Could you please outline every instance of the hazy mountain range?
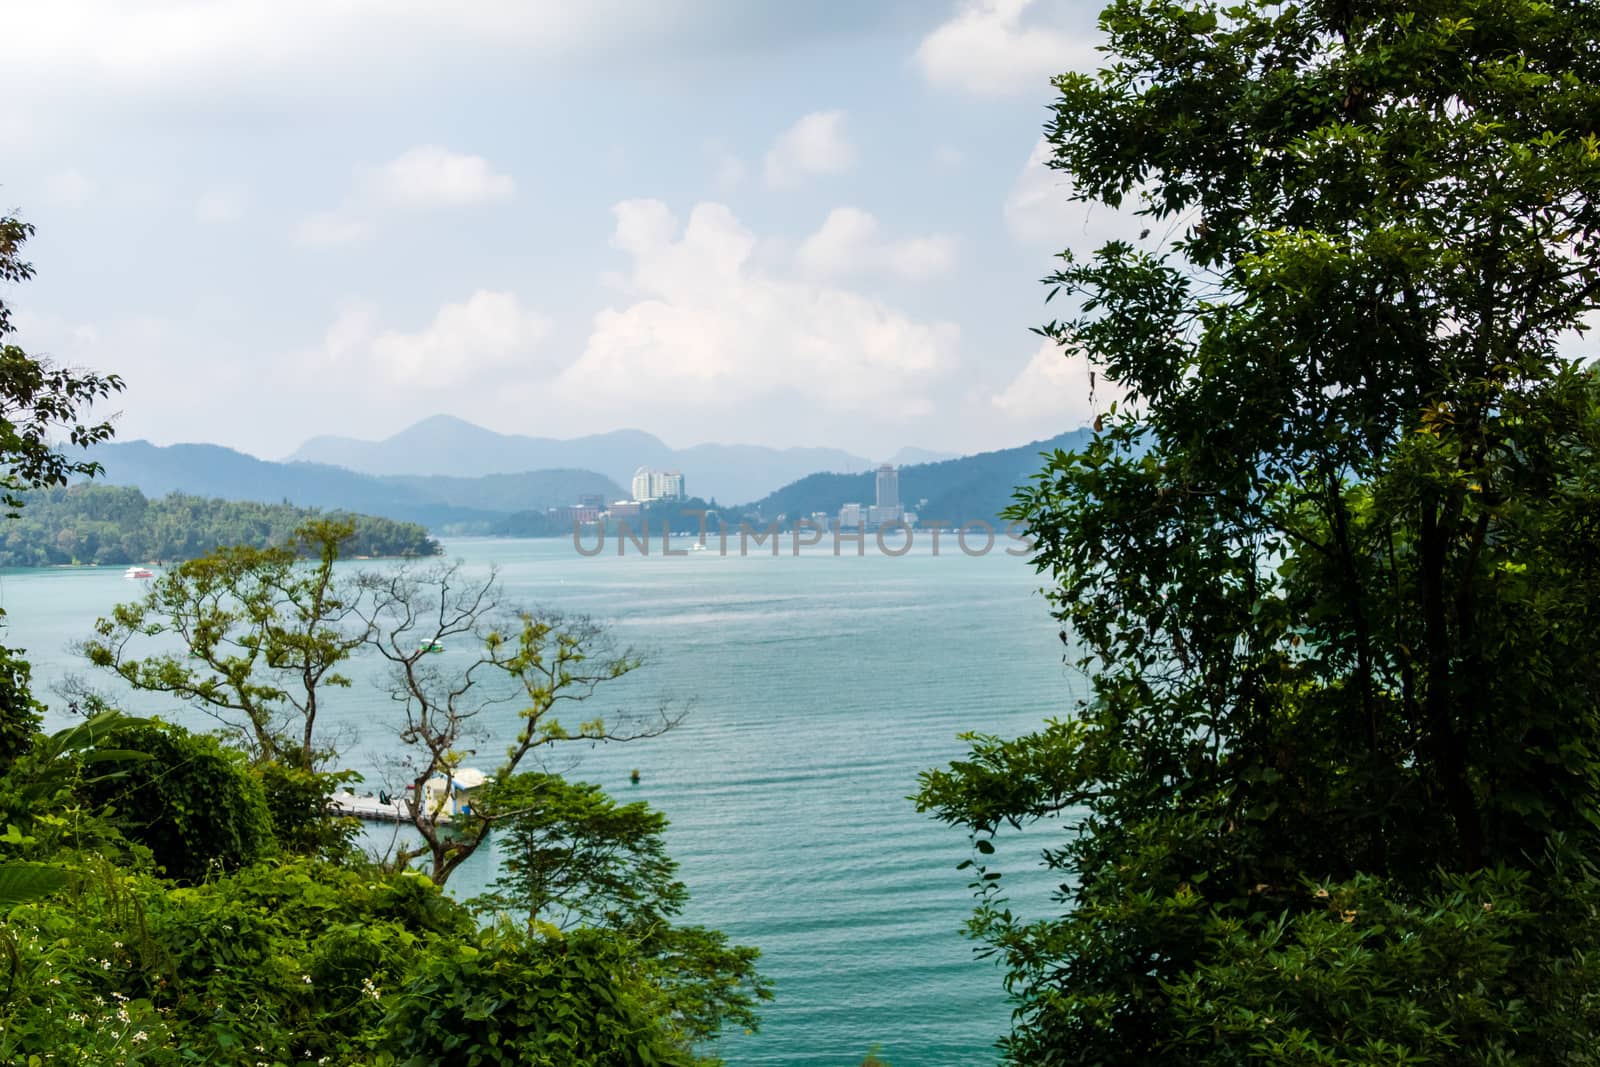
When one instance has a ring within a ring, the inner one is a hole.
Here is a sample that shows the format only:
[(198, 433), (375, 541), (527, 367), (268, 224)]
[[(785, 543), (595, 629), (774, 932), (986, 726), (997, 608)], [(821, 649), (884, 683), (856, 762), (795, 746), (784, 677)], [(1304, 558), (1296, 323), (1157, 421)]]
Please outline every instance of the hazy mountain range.
[[(89, 453), (105, 467), (104, 483), (135, 486), (153, 498), (176, 491), (202, 496), (344, 510), (419, 523), (436, 532), (488, 532), (508, 516), (573, 503), (589, 493), (612, 501), (629, 497), (628, 480), (638, 465), (675, 466), (684, 471), (691, 496), (717, 499), (728, 511), (754, 511), (767, 517), (837, 511), (844, 502), (874, 502), (873, 462), (838, 450), (709, 445), (674, 451), (648, 433), (624, 431), (567, 441), (500, 435), (462, 421), (443, 417), (424, 421), (382, 443), (316, 437), (295, 453), (364, 462), (390, 473), (362, 472), (329, 462), (268, 462), (222, 446), (203, 444), (159, 446), (143, 441), (104, 444)], [(1076, 444), (1085, 430), (1006, 450), (950, 459), (924, 450), (905, 449), (890, 461), (900, 467), (901, 500), (930, 519), (990, 519), (1009, 501), (1013, 488), (1041, 466), (1040, 451)], [(509, 471), (484, 470), (544, 459), (559, 466)], [(601, 471), (622, 464), (620, 478)], [(736, 496), (741, 487), (754, 485), (756, 491)], [(459, 458), (459, 467), (444, 462), (450, 455)]]
[(440, 415), (425, 419), (382, 441), (369, 441), (337, 436), (317, 436), (303, 443), (286, 461), (330, 465), (369, 475), (444, 475), (466, 477), (566, 468), (598, 471), (626, 489), (639, 466), (682, 470), (689, 494), (726, 503), (752, 500), (816, 471), (858, 472), (868, 470), (880, 462), (910, 464), (952, 458), (951, 454), (908, 448), (877, 461), (841, 450), (821, 447), (776, 449), (763, 446), (706, 444), (675, 450), (648, 432), (623, 430), (565, 440), (499, 433), (451, 416)]
[(176, 491), (231, 500), (286, 501), (299, 506), (338, 509), (420, 523), (436, 531), (447, 527), (489, 523), (509, 513), (573, 503), (582, 494), (598, 494), (613, 500), (627, 495), (616, 483), (602, 475), (588, 470), (545, 470), (475, 478), (435, 476), (376, 477), (322, 464), (269, 462), (217, 445), (184, 444), (161, 447), (142, 441), (99, 445), (89, 454), (106, 468), (101, 482), (135, 486), (152, 498)]

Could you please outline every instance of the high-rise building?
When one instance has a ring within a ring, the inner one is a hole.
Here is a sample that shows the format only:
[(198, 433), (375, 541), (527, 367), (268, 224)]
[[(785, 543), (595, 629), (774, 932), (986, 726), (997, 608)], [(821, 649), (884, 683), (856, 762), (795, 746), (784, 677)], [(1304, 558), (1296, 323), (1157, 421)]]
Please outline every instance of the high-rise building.
[(684, 498), (684, 475), (678, 471), (658, 471), (642, 465), (636, 471), (632, 479), (632, 499), (641, 502), (651, 502), (659, 500), (680, 500)]
[(879, 509), (899, 509), (898, 480), (898, 470), (894, 465), (885, 464), (876, 469), (876, 504)]

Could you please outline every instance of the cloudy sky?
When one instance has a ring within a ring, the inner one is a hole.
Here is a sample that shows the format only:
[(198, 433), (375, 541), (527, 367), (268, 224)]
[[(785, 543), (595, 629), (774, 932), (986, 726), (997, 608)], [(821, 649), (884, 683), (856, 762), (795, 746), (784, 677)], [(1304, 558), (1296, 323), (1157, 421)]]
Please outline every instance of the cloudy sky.
[(564, 436), (636, 426), (681, 447), (705, 441), (836, 446), (879, 457), (905, 444), (955, 451), (1008, 446), (1074, 427), (1091, 418), (1086, 378), (1027, 330), (1047, 317), (1040, 279), (1058, 248), (1096, 244), (1108, 220), (1067, 202), (1059, 178), (1039, 165), (1051, 74), (1094, 65), (1094, 4), (1072, 0), (887, 0), (871, 4), (486, 0), (55, 0), (9, 10), (6, 33), (17, 44), (0, 70), (0, 204), (34, 222), (36, 280), (7, 293), (29, 351), (125, 376), (120, 437), (215, 442), (277, 459), (317, 432), (381, 438), (430, 413), (452, 413), (501, 431)]

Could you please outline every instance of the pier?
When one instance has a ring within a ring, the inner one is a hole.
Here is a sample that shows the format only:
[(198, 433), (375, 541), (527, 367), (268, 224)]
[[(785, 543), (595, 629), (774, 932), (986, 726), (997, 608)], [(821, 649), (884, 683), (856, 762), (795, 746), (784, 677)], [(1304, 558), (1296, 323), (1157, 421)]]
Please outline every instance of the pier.
[[(412, 822), (409, 804), (403, 798), (386, 802), (371, 794), (360, 795), (346, 791), (337, 791), (329, 799), (328, 810), (334, 814), (351, 816), (374, 821), (408, 823)], [(440, 811), (434, 819), (438, 822), (449, 822), (450, 815), (448, 811)]]

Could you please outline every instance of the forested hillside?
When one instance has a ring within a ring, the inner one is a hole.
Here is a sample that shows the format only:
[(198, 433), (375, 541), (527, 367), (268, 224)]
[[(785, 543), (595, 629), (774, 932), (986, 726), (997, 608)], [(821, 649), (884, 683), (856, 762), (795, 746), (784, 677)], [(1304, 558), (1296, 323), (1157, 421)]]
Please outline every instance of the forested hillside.
[[(939, 520), (956, 523), (980, 520), (993, 522), (1012, 501), (1014, 488), (1039, 468), (1041, 454), (1080, 446), (1088, 438), (1088, 430), (1079, 430), (1022, 446), (945, 461), (899, 467), (899, 494), (901, 503), (924, 520)], [(875, 503), (875, 475), (871, 472), (856, 474), (820, 473), (807, 476), (743, 508), (770, 520), (782, 514), (792, 519), (819, 511), (835, 514), (844, 503), (867, 504)]]
[[(242, 544), (260, 547), (288, 542), (297, 527), (320, 512), (283, 503), (271, 504), (223, 500), (176, 494), (149, 500), (136, 488), (82, 484), (66, 488), (39, 489), (23, 494), (25, 505), (19, 515), (0, 522), (0, 566), (41, 566), (72, 563), (114, 565), (156, 560), (173, 561), (195, 558), (221, 546)], [(438, 554), (439, 546), (422, 526), (374, 516), (351, 515), (357, 530), (343, 548), (344, 556), (410, 556)]]

